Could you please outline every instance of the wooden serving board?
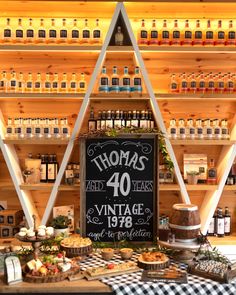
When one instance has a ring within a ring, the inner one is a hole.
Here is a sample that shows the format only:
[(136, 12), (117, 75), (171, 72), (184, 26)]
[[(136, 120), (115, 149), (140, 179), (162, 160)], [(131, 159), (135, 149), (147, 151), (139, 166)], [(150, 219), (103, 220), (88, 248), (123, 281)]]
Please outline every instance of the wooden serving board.
[(84, 277), (88, 280), (90, 281), (91, 280), (97, 280), (101, 279), (105, 277), (109, 277), (121, 275), (130, 273), (137, 272), (141, 270), (139, 267), (137, 267), (127, 270), (119, 271), (108, 273), (106, 273), (98, 275), (92, 276), (85, 271), (84, 273)]

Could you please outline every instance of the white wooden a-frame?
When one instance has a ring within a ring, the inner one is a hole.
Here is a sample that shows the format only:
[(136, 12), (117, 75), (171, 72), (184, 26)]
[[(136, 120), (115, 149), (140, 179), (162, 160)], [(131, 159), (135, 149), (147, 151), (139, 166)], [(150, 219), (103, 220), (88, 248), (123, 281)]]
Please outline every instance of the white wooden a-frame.
[[(85, 114), (87, 110), (89, 104), (89, 100), (94, 87), (105, 57), (107, 48), (111, 39), (117, 21), (120, 13), (123, 17), (137, 60), (140, 67), (147, 90), (150, 97), (151, 104), (156, 121), (161, 131), (166, 135), (166, 130), (153, 90), (141, 55), (130, 24), (125, 8), (123, 3), (118, 3), (115, 10), (110, 26), (97, 61), (90, 82), (77, 118), (73, 129), (71, 138), (69, 142), (65, 153), (54, 185), (49, 198), (44, 215), (42, 220), (42, 224), (45, 224), (48, 220), (56, 199), (58, 188), (60, 184), (67, 164), (71, 155), (73, 148), (75, 139), (81, 128)], [(171, 144), (168, 138), (165, 138), (166, 146), (169, 154), (174, 164), (175, 172), (178, 183), (179, 183), (182, 197), (182, 201), (186, 203), (190, 203), (189, 197), (180, 172), (177, 161), (174, 154)]]

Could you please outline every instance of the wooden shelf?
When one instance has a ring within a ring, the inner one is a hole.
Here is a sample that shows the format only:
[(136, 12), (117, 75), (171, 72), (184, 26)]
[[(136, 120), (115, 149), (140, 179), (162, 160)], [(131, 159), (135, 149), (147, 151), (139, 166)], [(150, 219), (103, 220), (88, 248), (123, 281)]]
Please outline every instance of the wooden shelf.
[(3, 140), (5, 144), (10, 144), (27, 145), (67, 145), (69, 141), (68, 140), (56, 139), (5, 139)]
[(6, 181), (1, 181), (0, 186), (0, 191), (10, 191), (14, 190), (14, 187), (12, 182)]
[(204, 98), (204, 101), (208, 100), (213, 102), (216, 101), (236, 101), (236, 94), (216, 94), (218, 93), (212, 94), (180, 94), (182, 93), (174, 94), (162, 93), (158, 93), (157, 92), (156, 97), (158, 101), (167, 100), (176, 100), (182, 102), (180, 101), (192, 100), (196, 101), (201, 100), (201, 102)]
[(221, 237), (209, 236), (208, 238), (210, 242), (213, 246), (225, 245), (236, 246), (236, 233), (234, 233), (229, 236), (225, 236), (220, 238)]
[[(199, 184), (195, 185), (190, 185), (186, 184), (186, 187), (188, 191), (203, 191), (216, 190), (218, 186), (216, 185)], [(162, 191), (180, 191), (179, 185), (177, 184), (160, 184), (159, 186), (159, 190)]]
[(0, 101), (6, 101), (18, 99), (23, 100), (29, 101), (33, 103), (35, 101), (40, 101), (51, 100), (55, 101), (59, 100), (68, 101), (82, 101), (84, 97), (84, 94), (76, 93), (29, 93), (0, 93)]
[[(22, 184), (20, 185), (20, 189), (24, 190), (33, 191), (46, 191), (51, 190), (54, 184), (55, 183), (41, 183), (37, 184)], [(59, 191), (75, 191), (79, 190), (80, 186), (79, 184), (77, 185), (60, 185), (59, 187)]]
[(236, 185), (225, 185), (224, 187), (224, 191), (232, 191), (236, 192)]
[(171, 144), (174, 145), (193, 145), (191, 146), (198, 145), (231, 145), (235, 143), (236, 143), (236, 141), (226, 140), (187, 140), (175, 139), (177, 140), (172, 139), (174, 140), (171, 140)]

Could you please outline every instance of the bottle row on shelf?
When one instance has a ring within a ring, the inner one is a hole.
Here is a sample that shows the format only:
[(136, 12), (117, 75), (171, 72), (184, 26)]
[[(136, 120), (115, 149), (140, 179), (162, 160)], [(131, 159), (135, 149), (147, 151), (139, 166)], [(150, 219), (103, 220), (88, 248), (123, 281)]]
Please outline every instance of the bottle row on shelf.
[(176, 74), (171, 74), (170, 89), (171, 93), (207, 93), (226, 93), (231, 94), (236, 91), (236, 75), (231, 73), (211, 73), (213, 72), (205, 73), (202, 72), (198, 74), (194, 73), (188, 73), (183, 72), (177, 78)]
[[(66, 118), (14, 118), (14, 121), (12, 118), (8, 118), (8, 122), (6, 127), (6, 131), (5, 138), (8, 139), (31, 139), (35, 138), (40, 139), (68, 139), (70, 136), (70, 128), (68, 124), (68, 119)], [(60, 125), (59, 123), (60, 120)]]
[(106, 66), (103, 66), (102, 69), (100, 77), (99, 88), (99, 92), (102, 93), (131, 93), (129, 92), (138, 93), (142, 93), (142, 78), (141, 76), (139, 67), (136, 66), (134, 70), (134, 75), (131, 77), (130, 73), (129, 75), (129, 70), (127, 66), (124, 67), (124, 72), (122, 76), (118, 75), (118, 70), (116, 66), (113, 66), (112, 73), (111, 75), (108, 75)]
[(168, 131), (168, 135), (170, 139), (214, 139), (218, 140), (225, 139), (229, 139), (230, 135), (228, 127), (228, 122), (225, 118), (220, 121), (219, 119), (196, 119), (194, 125), (194, 119), (190, 118), (186, 120), (181, 118), (178, 121), (178, 126), (174, 118), (170, 120)]
[(152, 20), (152, 25), (147, 28), (144, 20), (141, 21), (141, 26), (138, 31), (137, 39), (139, 45), (161, 45), (170, 46), (168, 45), (179, 46), (185, 45), (192, 46), (236, 46), (236, 31), (233, 26), (233, 20), (226, 20), (222, 22), (222, 20), (215, 21), (209, 20), (197, 20)]
[(65, 184), (70, 185), (75, 185), (80, 183), (80, 164), (78, 163), (69, 163), (66, 168), (65, 173)]
[(159, 166), (159, 183), (162, 184), (169, 184), (174, 182), (174, 174), (172, 170), (168, 169), (167, 165), (163, 164), (160, 165)]
[(21, 71), (17, 74), (14, 70), (10, 73), (5, 72), (4, 70), (1, 74), (0, 83), (0, 92), (7, 93), (53, 93), (85, 93), (87, 86), (84, 73), (80, 73), (80, 80), (76, 73), (72, 73), (70, 78), (68, 78), (68, 74), (64, 73), (59, 77), (58, 73), (50, 74), (52, 73), (47, 73), (44, 75), (38, 72), (35, 76), (31, 73), (28, 73), (27, 78)]
[(93, 108), (91, 108), (89, 121), (88, 122), (88, 131), (101, 130), (105, 130), (113, 128), (131, 128), (152, 129), (156, 126), (153, 119), (153, 115), (151, 110), (135, 110), (131, 111), (115, 110), (117, 111), (111, 110), (107, 110), (99, 111), (96, 120), (95, 117)]
[(223, 237), (226, 235), (230, 235), (231, 233), (231, 215), (228, 207), (225, 207), (225, 210), (224, 215), (222, 208), (218, 207), (214, 215), (211, 219), (208, 229), (208, 235), (210, 236), (214, 236)]
[(99, 24), (99, 19), (94, 20), (89, 22), (88, 19), (78, 22), (78, 19), (54, 19), (56, 18), (47, 19), (43, 18), (39, 19), (31, 19), (33, 18), (25, 19), (20, 18), (18, 19), (13, 19), (7, 18), (4, 25), (0, 28), (0, 42), (5, 43), (18, 43), (22, 44), (27, 43), (31, 44), (34, 43), (47, 43), (58, 44), (63, 43), (96, 44), (102, 44), (102, 31)]
[(235, 185), (236, 183), (236, 158), (231, 168), (228, 176), (226, 180), (226, 185)]

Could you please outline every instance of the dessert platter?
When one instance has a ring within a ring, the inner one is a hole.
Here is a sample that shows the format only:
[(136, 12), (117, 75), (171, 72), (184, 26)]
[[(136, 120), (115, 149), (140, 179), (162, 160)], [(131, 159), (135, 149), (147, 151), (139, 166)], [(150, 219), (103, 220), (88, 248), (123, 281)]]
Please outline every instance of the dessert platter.
[(145, 252), (141, 254), (140, 255), (138, 259), (138, 266), (143, 269), (146, 270), (154, 270), (161, 269), (165, 268), (169, 266), (170, 262), (169, 258), (163, 253), (157, 251), (155, 252)]
[(80, 256), (85, 257), (90, 254), (91, 254), (93, 250), (92, 245), (92, 241), (88, 238), (84, 238), (82, 237), (78, 234), (73, 234), (68, 237), (64, 238), (61, 242), (60, 247), (62, 251), (65, 251), (67, 257), (75, 257)]

